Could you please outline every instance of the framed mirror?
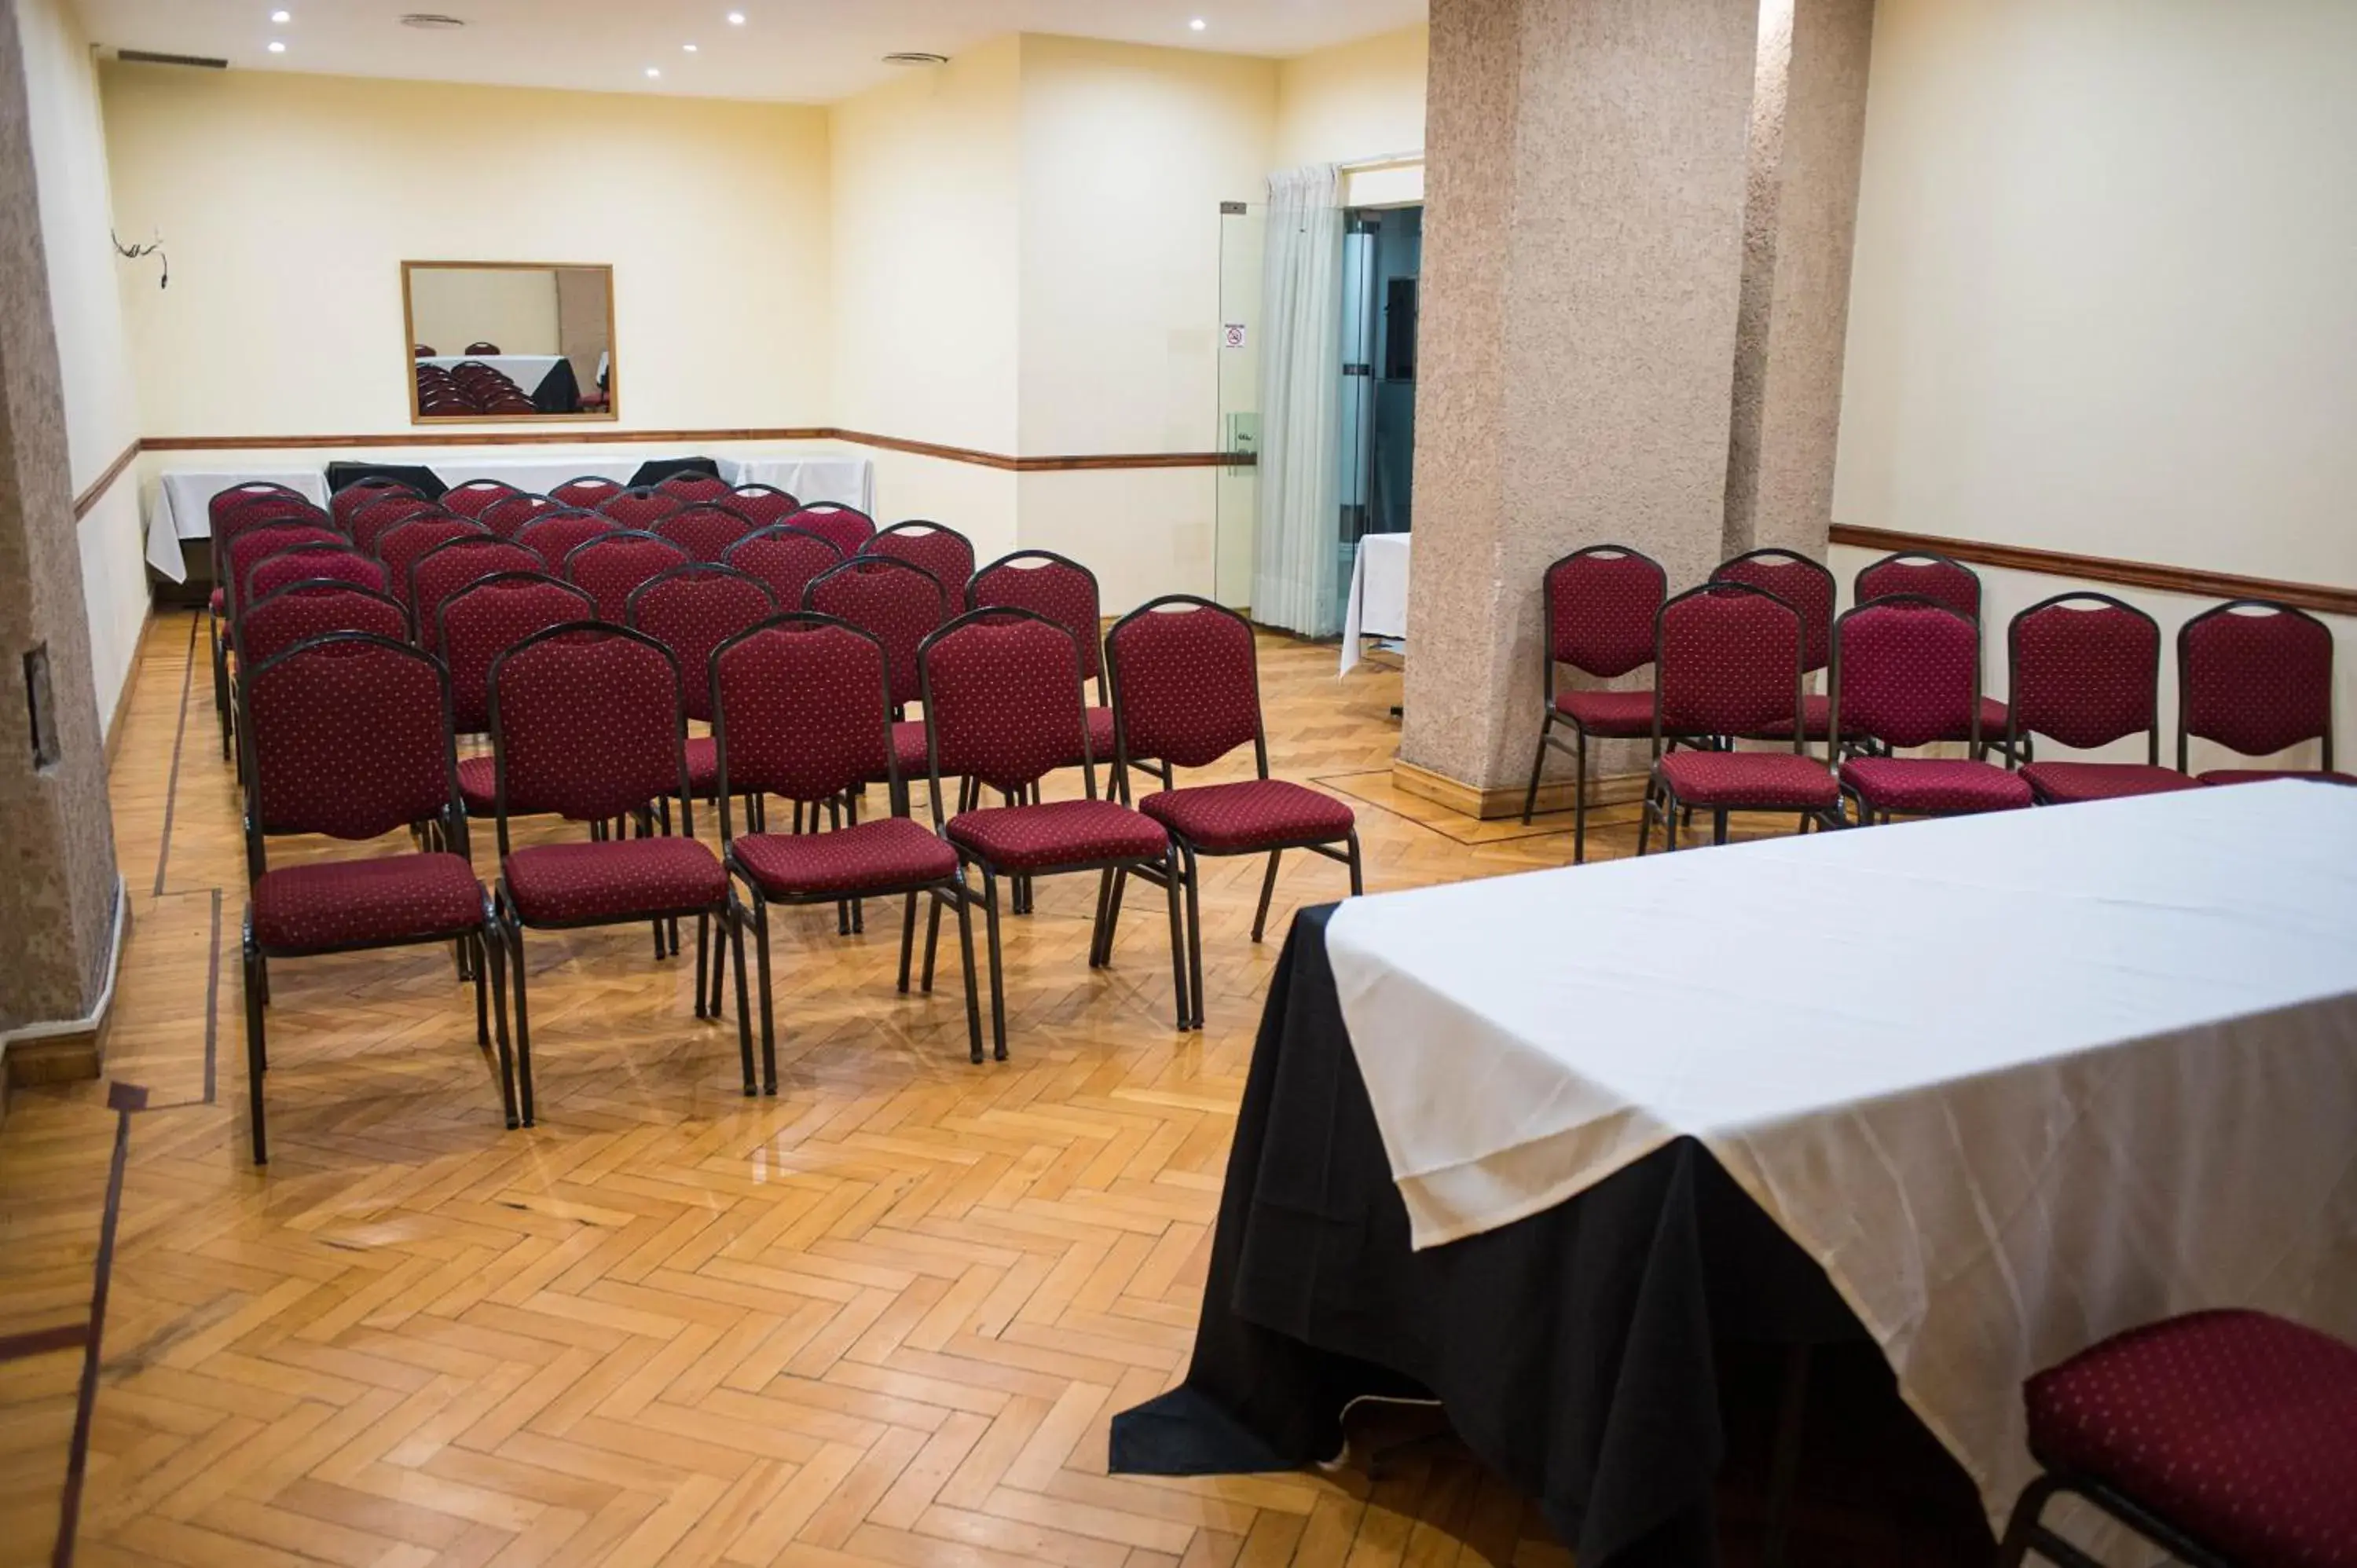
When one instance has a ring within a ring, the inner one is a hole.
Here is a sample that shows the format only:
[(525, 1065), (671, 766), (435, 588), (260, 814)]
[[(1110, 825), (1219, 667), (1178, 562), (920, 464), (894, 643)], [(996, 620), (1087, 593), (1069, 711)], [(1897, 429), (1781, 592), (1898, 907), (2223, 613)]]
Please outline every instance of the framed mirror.
[(609, 421), (618, 418), (611, 266), (600, 264), (405, 261), (401, 264), (412, 424), (525, 421)]

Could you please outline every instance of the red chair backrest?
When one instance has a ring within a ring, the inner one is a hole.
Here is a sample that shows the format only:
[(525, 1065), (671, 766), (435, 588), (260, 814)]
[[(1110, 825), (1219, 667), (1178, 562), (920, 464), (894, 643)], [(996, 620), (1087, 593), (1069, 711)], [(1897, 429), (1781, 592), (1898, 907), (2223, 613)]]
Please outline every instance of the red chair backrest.
[(920, 566), (888, 557), (855, 556), (814, 579), (805, 590), (802, 607), (842, 619), (877, 638), (886, 651), (892, 700), (896, 709), (918, 698), (921, 682), (918, 660), (919, 646), (948, 619), (949, 601), (940, 583)]
[(223, 549), (244, 532), (260, 527), (300, 523), (340, 532), (330, 514), (295, 495), (274, 493), (246, 496), (241, 504), (227, 509), (212, 525), (211, 540), (216, 550)]
[[(1087, 722), (1077, 647), (1069, 631), (1019, 608), (990, 608), (968, 612), (927, 639), (921, 652), (922, 693), (937, 777), (970, 776), (993, 788), (1012, 793), (1088, 754)], [(1092, 768), (1083, 770), (1088, 794), (1094, 795)]]
[(566, 580), (587, 589), (598, 606), (598, 618), (626, 626), (628, 597), (633, 589), (674, 566), (686, 564), (690, 558), (682, 547), (643, 531), (620, 530), (597, 536), (576, 547), (565, 558), (563, 574)]
[(768, 584), (780, 606), (801, 607), (808, 584), (843, 561), (844, 553), (828, 540), (795, 527), (781, 524), (762, 528), (728, 547), (721, 561)]
[(491, 540), (488, 531), (471, 520), (451, 516), (419, 518), (400, 525), (379, 536), (377, 554), (387, 569), (394, 595), (410, 603), (412, 565), (428, 552), (447, 542), (462, 539)]
[(2050, 736), (2068, 747), (2096, 748), (2142, 730), (2151, 735), (2157, 748), (2157, 709), (2160, 633), (2152, 618), (2110, 596), (2083, 592), (2059, 595), (2018, 613), (2008, 629), (2008, 699), (2016, 731)]
[(447, 719), (446, 678), (438, 663), (421, 650), (365, 632), (342, 631), (296, 645), (246, 671), (241, 681), (251, 816), (262, 834), (313, 832), (350, 841), (366, 840), (438, 816), (456, 800), (455, 766)]
[(866, 781), (889, 776), (893, 767), (886, 656), (875, 638), (833, 618), (796, 613), (775, 618), (722, 644), (716, 654), (711, 699), (728, 791), (767, 793), (802, 802), (827, 799)]
[(1813, 672), (1825, 667), (1829, 658), (1830, 628), (1837, 598), (1837, 583), (1828, 569), (1810, 558), (1787, 550), (1766, 548), (1746, 553), (1721, 564), (1710, 575), (1713, 582), (1741, 582), (1765, 590), (1785, 602), (1801, 618), (1804, 637), (1804, 671)]
[(422, 499), (417, 491), (406, 482), (386, 476), (374, 476), (358, 479), (336, 491), (330, 499), (330, 510), (339, 525), (349, 531), (360, 513), (378, 502), (404, 497)]
[(479, 515), (479, 520), (498, 537), (512, 540), (532, 521), (541, 517), (567, 510), (564, 503), (544, 496), (532, 495), (519, 491), (495, 499)]
[(774, 615), (778, 607), (770, 590), (758, 580), (726, 566), (700, 562), (672, 568), (633, 589), (627, 600), (628, 625), (655, 639), (672, 653), (680, 670), (683, 684), (683, 704), (689, 718), (708, 721), (711, 717), (709, 663), (712, 652), (726, 641)]
[(489, 731), (488, 685), (490, 668), (499, 657), (528, 637), (549, 627), (594, 618), (595, 602), (586, 592), (554, 576), (536, 571), (500, 574), (471, 583), (443, 602), (436, 618), (436, 639), (451, 677), (454, 727), (460, 734), (481, 734)]
[(1655, 618), (1667, 596), (1665, 571), (1656, 560), (1627, 547), (1609, 544), (1583, 548), (1551, 563), (1544, 576), (1543, 590), (1550, 660), (1602, 678), (1619, 677), (1651, 662), (1654, 655)]
[(247, 571), (239, 603), (252, 604), (290, 582), (321, 579), (339, 580), (382, 593), (388, 582), (381, 564), (357, 551), (347, 542), (314, 542), (292, 546), (258, 558)]
[(650, 532), (683, 547), (694, 560), (712, 564), (722, 560), (727, 548), (754, 531), (754, 525), (746, 518), (721, 505), (692, 504), (656, 521)]
[(827, 538), (847, 555), (857, 553), (877, 531), (873, 520), (856, 509), (832, 503), (811, 503), (790, 515), (784, 521)]
[(452, 596), (481, 578), (510, 572), (537, 573), (543, 565), (537, 553), (521, 545), (486, 534), (454, 538), (432, 548), (415, 559), (409, 569), (410, 582), (406, 601), (414, 607), (420, 644), (429, 651), (439, 651), (440, 610)]
[(596, 475), (584, 475), (554, 487), (549, 493), (551, 498), (566, 506), (594, 509), (602, 501), (621, 492), (624, 487), (620, 481)]
[(507, 815), (546, 812), (578, 821), (608, 820), (639, 811), (657, 798), (686, 793), (679, 677), (671, 655), (651, 639), (617, 625), (575, 622), (536, 632), (499, 657), (490, 671), (491, 713), (503, 831)]
[(757, 483), (737, 486), (721, 499), (720, 503), (748, 518), (758, 527), (765, 527), (782, 521), (800, 508), (800, 502), (789, 493), (774, 487)]
[(1656, 725), (1662, 736), (1750, 735), (1777, 723), (1800, 725), (1803, 632), (1798, 612), (1769, 591), (1741, 582), (1719, 580), (1667, 599), (1658, 617), (1655, 653)]
[(678, 497), (652, 487), (619, 490), (597, 503), (596, 510), (626, 529), (647, 530), (652, 523), (683, 509), (686, 503)]
[(881, 531), (860, 547), (860, 553), (892, 557), (922, 566), (956, 598), (961, 598), (975, 567), (975, 554), (971, 542), (955, 531), (930, 521), (909, 520)]
[(218, 536), (225, 525), (248, 508), (265, 507), (273, 500), (291, 501), (307, 508), (312, 504), (297, 491), (284, 484), (273, 481), (245, 481), (216, 492), (207, 502), (209, 531)]
[(619, 526), (600, 514), (586, 510), (570, 510), (544, 515), (524, 525), (514, 539), (541, 556), (548, 571), (561, 575), (566, 555), (587, 540), (619, 531)]
[(432, 502), (411, 496), (401, 496), (372, 503), (358, 512), (352, 520), (351, 535), (354, 542), (363, 550), (374, 554), (382, 534), (416, 518), (450, 515)]
[(245, 529), (222, 543), (224, 608), (233, 616), (241, 604), (240, 588), (255, 564), (271, 555), (305, 544), (322, 544), (349, 548), (350, 542), (337, 531), (317, 523), (282, 519)]
[(1857, 605), (1876, 599), (1900, 596), (1921, 596), (1977, 623), (1980, 617), (1982, 595), (1981, 580), (1970, 568), (1945, 556), (1926, 553), (1898, 553), (1875, 562), (1859, 570), (1853, 589)]
[(1256, 745), (1262, 734), (1255, 649), (1251, 626), (1231, 610), (1194, 596), (1171, 596), (1150, 602), (1118, 621), (1106, 641), (1119, 736), (1128, 757), (1161, 758), (1188, 768), (1207, 766), (1241, 746)]
[(447, 490), (441, 499), (443, 508), (463, 517), (480, 520), (485, 511), (502, 500), (524, 494), (516, 487), (502, 481), (485, 478), (466, 481)]
[(2213, 741), (2246, 757), (2263, 757), (2319, 738), (2327, 746), (2321, 767), (2330, 768), (2333, 639), (2326, 624), (2297, 608), (2271, 601), (2245, 599), (2223, 603), (2186, 621), (2179, 635), (2180, 728), (2186, 735)]
[(709, 474), (690, 470), (671, 474), (653, 488), (692, 504), (724, 499), (729, 494), (731, 488), (726, 481)]
[(265, 595), (255, 595), (239, 621), (235, 634), (241, 660), (255, 664), (299, 643), (336, 631), (364, 631), (397, 641), (409, 641), (411, 626), (406, 608), (388, 595), (334, 578), (306, 578), (285, 584)]
[(1895, 748), (1910, 748), (1969, 736), (1978, 710), (1980, 639), (1975, 621), (1924, 596), (1876, 598), (1842, 615), (1835, 624), (1832, 668), (1833, 712), (1839, 715), (1842, 735), (1862, 734)]
[(1031, 610), (1071, 632), (1081, 651), (1083, 677), (1094, 680), (1101, 672), (1101, 604), (1098, 581), (1089, 569), (1062, 555), (1040, 549), (1011, 553), (972, 575), (965, 589), (965, 607), (1011, 607)]

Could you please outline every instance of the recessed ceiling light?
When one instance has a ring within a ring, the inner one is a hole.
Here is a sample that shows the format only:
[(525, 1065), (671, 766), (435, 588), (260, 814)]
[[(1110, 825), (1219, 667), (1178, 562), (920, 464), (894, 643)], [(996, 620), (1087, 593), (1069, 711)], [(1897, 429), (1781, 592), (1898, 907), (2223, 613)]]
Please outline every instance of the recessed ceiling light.
[(285, 24), (291, 22), (292, 18), (291, 12), (284, 9), (273, 11), (270, 19), (274, 24)]
[(286, 45), (282, 41), (273, 39), (267, 45), (267, 51), (275, 54), (283, 54), (286, 48)]
[(726, 21), (733, 26), (746, 26), (747, 18), (745, 14), (740, 11), (732, 11), (726, 15)]
[(662, 73), (659, 68), (651, 66), (645, 69), (645, 75), (651, 79), (659, 79)]
[(1189, 30), (1200, 32), (1206, 30), (1207, 23), (1203, 17), (1194, 17), (1189, 23)]
[(698, 46), (692, 42), (682, 45), (683, 52), (694, 54), (698, 52)]

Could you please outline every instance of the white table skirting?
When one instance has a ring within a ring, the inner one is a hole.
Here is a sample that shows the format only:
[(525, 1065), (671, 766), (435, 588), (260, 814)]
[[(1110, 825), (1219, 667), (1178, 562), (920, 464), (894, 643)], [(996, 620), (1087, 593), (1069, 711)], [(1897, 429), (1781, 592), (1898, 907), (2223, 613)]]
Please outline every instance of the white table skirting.
[(800, 454), (760, 455), (717, 459), (723, 475), (734, 485), (759, 483), (785, 490), (807, 505), (823, 502), (854, 507), (872, 516), (875, 512), (873, 460), (858, 454), (840, 451), (815, 451)]
[(462, 363), (480, 363), (500, 372), (512, 381), (528, 396), (535, 392), (540, 384), (563, 357), (556, 355), (443, 355), (417, 360), (417, 364), (432, 364), (449, 371)]
[(1411, 533), (1371, 533), (1360, 539), (1355, 552), (1351, 583), (1346, 602), (1340, 672), (1346, 674), (1361, 660), (1360, 642), (1362, 636), (1403, 638), (1406, 635)]
[(2018, 1390), (2025, 1376), (2120, 1329), (2180, 1311), (2231, 1305), (2267, 1309), (2357, 1338), (2357, 789), (2285, 781), (1740, 844), (1348, 901), (1329, 923), (1327, 946), (1353, 1047), (1419, 1249), (1480, 1232), (1557, 1204), (1677, 1136), (1695, 1136), (1829, 1275), (1887, 1354), (1906, 1398), (1978, 1482), (1997, 1518), (2030, 1476)]
[(175, 583), (184, 581), (186, 575), (179, 541), (210, 538), (210, 501), (220, 493), (246, 482), (271, 482), (288, 486), (316, 504), (326, 505), (328, 495), (323, 467), (302, 469), (170, 470), (161, 476), (148, 523), (146, 558), (156, 570)]

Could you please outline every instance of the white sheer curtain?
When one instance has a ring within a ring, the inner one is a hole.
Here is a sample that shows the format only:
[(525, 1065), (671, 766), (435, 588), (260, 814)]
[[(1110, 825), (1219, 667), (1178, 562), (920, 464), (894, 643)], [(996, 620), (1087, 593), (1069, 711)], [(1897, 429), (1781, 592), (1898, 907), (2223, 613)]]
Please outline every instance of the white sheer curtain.
[(1310, 637), (1330, 637), (1340, 630), (1338, 446), (1340, 418), (1340, 295), (1344, 229), (1336, 165), (1319, 164), (1275, 174), (1269, 179), (1262, 319), (1265, 340), (1260, 357), (1261, 435), (1254, 582), (1251, 602), (1255, 620)]

